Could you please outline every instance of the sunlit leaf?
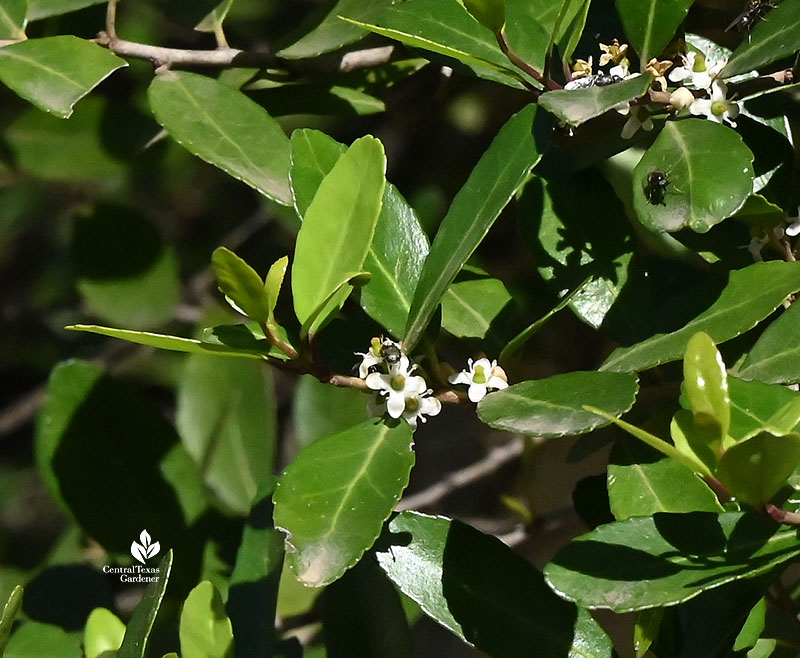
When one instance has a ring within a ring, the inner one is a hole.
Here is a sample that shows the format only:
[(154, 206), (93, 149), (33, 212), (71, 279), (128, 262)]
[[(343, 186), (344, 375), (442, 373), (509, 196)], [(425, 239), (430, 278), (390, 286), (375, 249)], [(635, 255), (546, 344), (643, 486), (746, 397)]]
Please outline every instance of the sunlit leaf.
[(638, 98), (645, 94), (654, 79), (648, 75), (640, 75), (633, 78), (605, 86), (596, 86), (584, 89), (550, 91), (542, 95), (540, 99), (540, 105), (561, 120), (573, 126), (577, 126), (612, 109), (621, 103)]
[(9, 40), (20, 40), (25, 38), (26, 15), (28, 7), (27, 0), (4, 0), (0, 5), (0, 39)]
[(653, 57), (658, 57), (673, 38), (677, 29), (685, 18), (694, 0), (652, 0), (648, 2), (640, 2), (636, 0), (616, 0), (616, 6), (623, 23), (626, 35), (643, 65), (650, 61)]
[(182, 654), (188, 658), (233, 658), (233, 630), (220, 594), (211, 582), (203, 581), (190, 592), (184, 603), (180, 619), (180, 641)]

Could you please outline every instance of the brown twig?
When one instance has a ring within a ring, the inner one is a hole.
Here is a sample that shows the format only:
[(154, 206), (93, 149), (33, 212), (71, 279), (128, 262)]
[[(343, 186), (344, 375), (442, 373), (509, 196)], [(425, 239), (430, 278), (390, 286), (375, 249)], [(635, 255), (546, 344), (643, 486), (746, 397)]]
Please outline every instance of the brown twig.
[(800, 525), (800, 513), (786, 511), (772, 504), (765, 504), (764, 509), (765, 513), (778, 523), (790, 525)]
[[(512, 64), (527, 74), (541, 84), (548, 90), (555, 90), (562, 89), (561, 85), (548, 77), (543, 76), (539, 71), (524, 60), (511, 48), (503, 31), (501, 30), (495, 34), (499, 47)], [(541, 93), (541, 90), (536, 89), (524, 82), (532, 90)]]

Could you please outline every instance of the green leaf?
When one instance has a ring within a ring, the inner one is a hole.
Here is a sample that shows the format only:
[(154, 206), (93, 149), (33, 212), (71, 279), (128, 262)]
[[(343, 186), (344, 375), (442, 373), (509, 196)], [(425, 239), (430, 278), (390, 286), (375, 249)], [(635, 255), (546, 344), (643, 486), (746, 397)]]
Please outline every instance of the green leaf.
[(420, 48), (455, 59), (467, 65), (478, 75), (518, 88), (523, 87), (521, 74), (512, 66), (500, 49), (492, 33), (475, 20), (458, 0), (408, 0), (402, 3), (397, 3), (382, 11), (373, 22), (348, 20), (358, 26), (413, 47)]
[(717, 477), (731, 494), (741, 501), (754, 506), (768, 502), (785, 484), (800, 463), (800, 434), (791, 434), (777, 436), (765, 431), (738, 443), (727, 449), (720, 459), (716, 473)]
[(313, 340), (315, 334), (335, 316), (355, 287), (359, 287), (368, 281), (371, 275), (365, 271), (348, 273), (332, 290), (310, 313), (301, 326), (300, 335), (301, 340), (307, 339)]
[(83, 642), (86, 658), (103, 658), (104, 652), (116, 652), (121, 646), (125, 632), (125, 625), (116, 615), (106, 608), (96, 608), (91, 613), (86, 623)]
[(641, 611), (637, 614), (633, 641), (635, 654), (636, 658), (644, 658), (647, 654), (651, 646), (658, 636), (665, 609), (663, 608), (656, 608)]
[(170, 548), (160, 562), (158, 569), (158, 579), (148, 584), (142, 599), (136, 608), (127, 627), (123, 641), (115, 658), (145, 658), (147, 646), (152, 629), (166, 590), (173, 562), (173, 552)]
[(181, 653), (184, 658), (233, 658), (233, 635), (231, 623), (228, 617), (220, 594), (211, 582), (203, 581), (190, 592), (184, 603), (179, 626)]
[(684, 357), (684, 374), (683, 389), (689, 401), (689, 408), (693, 414), (694, 424), (709, 434), (710, 441), (718, 446), (728, 432), (730, 425), (730, 400), (728, 389), (726, 367), (719, 352), (710, 337), (705, 332), (698, 332), (689, 339)]
[(730, 435), (738, 440), (743, 440), (765, 429), (776, 434), (800, 433), (800, 418), (796, 417), (787, 423), (776, 426), (773, 423), (776, 418), (780, 418), (784, 411), (796, 406), (800, 396), (797, 392), (790, 390), (783, 386), (762, 383), (757, 381), (746, 381), (729, 376), (729, 385), (731, 401), (731, 420)]
[(533, 566), (495, 538), (457, 521), (410, 512), (402, 512), (390, 522), (377, 554), (378, 563), (401, 590), (420, 605), (426, 614), (457, 636), (492, 656), (525, 656), (535, 647), (535, 656), (550, 658), (574, 655), (611, 658), (613, 651), (609, 638), (589, 615), (555, 596), (546, 586), (541, 575)]
[(617, 348), (601, 366), (601, 370), (622, 372), (640, 370), (680, 358), (690, 337), (698, 331), (705, 331), (717, 345), (749, 330), (778, 307), (786, 297), (800, 289), (800, 264), (773, 261), (754, 264), (742, 269), (730, 271), (728, 284), (710, 306), (681, 328), (670, 333), (658, 334), (632, 346)]
[(721, 513), (723, 510), (713, 491), (691, 470), (673, 459), (653, 458), (653, 452), (629, 439), (616, 445), (612, 452), (607, 474), (609, 500), (612, 513), (618, 521), (633, 517), (648, 516), (661, 512), (686, 513), (697, 511)]
[(390, 4), (390, 0), (338, 0), (314, 26), (301, 37), (290, 45), (281, 49), (276, 53), (279, 57), (287, 59), (301, 59), (315, 57), (325, 53), (334, 51), (344, 46), (355, 42), (363, 38), (367, 33), (364, 29), (345, 21), (340, 17), (345, 17), (359, 21), (368, 21), (374, 18), (380, 10)]
[(0, 81), (37, 107), (62, 118), (71, 116), (74, 105), (97, 85), (117, 69), (127, 66), (126, 62), (107, 50), (91, 42), (69, 35), (29, 39), (0, 48)]
[(270, 370), (259, 363), (228, 360), (220, 361), (209, 356), (195, 355), (187, 360), (178, 385), (176, 415), (176, 427), (187, 450), (199, 466), (201, 478), (226, 509), (243, 516), (248, 514), (258, 489), (272, 474), (276, 447), (276, 410)]
[(498, 33), (504, 25), (505, 19), (505, 0), (459, 0), (470, 14), (480, 23), (494, 33)]
[[(229, 325), (220, 325), (204, 329), (200, 338), (204, 348), (208, 346), (213, 349), (222, 348), (230, 350), (232, 356), (243, 356), (247, 354), (258, 354), (285, 361), (290, 358), (278, 348), (269, 342), (266, 337), (263, 328), (253, 321), (239, 324)], [(286, 330), (273, 322), (268, 322), (273, 334), (287, 343), (290, 342)], [(206, 352), (202, 350), (198, 353), (206, 353), (213, 354), (217, 352)], [(221, 349), (218, 353), (223, 354)]]
[(491, 278), (463, 281), (451, 284), (447, 289), (442, 299), (442, 327), (455, 336), (462, 338), (485, 338), (489, 333), (492, 323), (513, 298), (500, 280)]
[(738, 651), (755, 646), (765, 626), (767, 607), (766, 597), (761, 597), (758, 602), (751, 610), (741, 630), (737, 636), (733, 649)]
[(727, 78), (746, 73), (793, 54), (800, 49), (800, 7), (794, 2), (782, 2), (771, 11), (766, 19), (758, 22), (748, 36), (732, 54), (725, 67), (720, 73), (720, 77)]
[(28, 621), (18, 628), (6, 646), (4, 658), (42, 658), (51, 656), (61, 658), (82, 658), (80, 634), (75, 633), (68, 633), (58, 626), (32, 621)]
[(497, 429), (550, 438), (587, 432), (608, 424), (608, 421), (585, 409), (585, 405), (597, 406), (614, 415), (621, 415), (632, 407), (638, 390), (638, 382), (636, 376), (591, 371), (569, 373), (536, 380), (523, 382), (488, 395), (478, 404), (477, 411), (479, 418), (485, 423)]
[(584, 89), (550, 91), (542, 95), (539, 102), (543, 108), (561, 120), (573, 126), (577, 126), (612, 109), (618, 104), (638, 98), (645, 94), (654, 80), (649, 74), (644, 74), (606, 86), (596, 86)]
[(380, 421), (371, 420), (334, 436), (316, 442), (306, 447), (284, 473), (275, 492), (275, 526), (286, 533), (287, 558), (298, 579), (308, 586), (319, 587), (333, 582), (358, 561), (380, 534), (382, 524), (390, 514), (408, 483), (409, 474), (414, 462), (412, 431), (406, 423), (400, 422), (392, 427)]
[[(691, 119), (683, 121), (666, 123), (662, 131), (634, 169), (633, 184), (633, 205), (639, 220), (648, 228), (655, 231), (676, 231), (686, 227), (702, 234), (740, 209), (753, 190), (753, 155), (736, 132), (726, 126), (700, 119)], [(663, 192), (663, 203), (654, 203), (646, 197), (652, 186), (649, 177), (656, 172), (666, 175), (667, 185)], [(724, 158), (718, 157), (720, 152), (726, 153)]]
[(28, 0), (28, 8), (27, 17), (29, 21), (34, 21), (49, 17), (73, 12), (86, 7), (98, 4), (102, 4), (104, 0)]
[(73, 249), (79, 290), (91, 312), (107, 323), (127, 326), (133, 329), (143, 329), (161, 325), (170, 319), (180, 294), (180, 284), (177, 259), (173, 250), (163, 239), (151, 222), (132, 208), (100, 202), (90, 213), (76, 217), (74, 226)]
[(203, 32), (216, 33), (221, 31), (223, 22), (224, 22), (233, 4), (233, 0), (223, 0), (193, 28), (196, 30)]
[(543, 145), (539, 132), (545, 122), (536, 120), (536, 106), (531, 104), (510, 118), (494, 139), (454, 199), (439, 228), (424, 266), (413, 297), (406, 327), (404, 345), (409, 352), (416, 346), (447, 288), (488, 232), (495, 220), (541, 157)]
[(346, 145), (341, 144), (323, 132), (311, 129), (296, 129), (291, 136), (291, 158), (290, 181), (295, 208), (299, 216), (303, 218), (324, 178), (333, 168), (341, 156), (347, 149)]
[(265, 279), (264, 286), (266, 297), (266, 306), (268, 313), (268, 322), (274, 320), (273, 316), (288, 265), (288, 256), (284, 256), (273, 263), (269, 270)]
[(704, 512), (689, 514), (657, 514), (652, 517), (630, 519), (605, 525), (580, 537), (561, 550), (544, 569), (545, 579), (558, 594), (588, 608), (608, 608), (618, 613), (682, 603), (705, 591), (736, 580), (758, 577), (800, 554), (800, 545), (796, 529), (778, 525), (760, 514), (733, 512), (718, 515)]
[[(20, 584), (14, 587), (4, 606), (0, 618), (0, 656), (2, 656), (10, 637), (13, 623), (21, 607), (23, 598), (23, 588)], [(90, 656), (87, 658), (94, 658)]]
[(250, 97), (275, 117), (303, 114), (322, 115), (367, 115), (384, 112), (387, 108), (381, 99), (357, 89), (340, 84), (336, 84), (337, 76), (332, 75), (313, 83), (288, 83), (259, 87), (257, 83), (244, 87)]
[(0, 39), (7, 40), (18, 40), (25, 39), (26, 15), (28, 5), (26, 0), (4, 0), (0, 5)]
[[(310, 317), (345, 280), (362, 270), (375, 231), (384, 192), (386, 160), (381, 143), (375, 138), (368, 136), (355, 141), (339, 159), (322, 181), (317, 192), (307, 210), (303, 224), (298, 234), (292, 271), (292, 284), (295, 312), (303, 325)], [(334, 299), (340, 307), (344, 299)]]
[(224, 247), (219, 247), (212, 253), (212, 266), (220, 290), (230, 301), (235, 309), (260, 324), (265, 324), (270, 314), (270, 309), (264, 282), (255, 270), (236, 254)]
[(187, 72), (167, 71), (154, 79), (148, 90), (149, 103), (156, 119), (178, 143), (200, 158), (216, 166), (277, 202), (286, 205), (292, 204), (288, 181), (290, 158), (289, 141), (276, 121), (259, 106), (240, 92), (208, 77)]
[(800, 380), (800, 304), (794, 303), (769, 325), (753, 346), (738, 370), (738, 375), (745, 379), (752, 379), (770, 383), (794, 383)]
[(301, 448), (319, 440), (347, 430), (365, 421), (369, 418), (365, 397), (362, 392), (352, 388), (338, 388), (322, 382), (311, 376), (304, 376), (299, 380), (293, 400), (292, 419), (297, 442)]
[[(99, 366), (79, 361), (66, 361), (53, 370), (48, 384), (45, 402), (38, 418), (36, 441), (37, 462), (44, 481), (57, 500), (62, 501), (84, 531), (108, 550), (128, 554), (133, 538), (145, 527), (155, 537), (179, 537), (185, 526), (183, 511), (172, 489), (161, 472), (160, 463), (178, 440), (175, 431), (153, 404), (136, 390), (109, 377)], [(109, 437), (113, 437), (113, 450), (109, 450)], [(120, 509), (125, 511), (124, 520), (120, 520)]]
[(643, 68), (652, 58), (657, 58), (673, 38), (677, 29), (686, 16), (694, 0), (653, 0), (649, 2), (640, 2), (636, 0), (616, 0), (617, 11), (622, 20), (626, 35), (630, 43), (637, 52)]
[(253, 349), (242, 349), (204, 341), (148, 332), (143, 332), (111, 328), (93, 325), (70, 325), (65, 328), (69, 330), (83, 331), (120, 339), (135, 343), (168, 350), (196, 354), (208, 354), (255, 359), (264, 359), (265, 352)]

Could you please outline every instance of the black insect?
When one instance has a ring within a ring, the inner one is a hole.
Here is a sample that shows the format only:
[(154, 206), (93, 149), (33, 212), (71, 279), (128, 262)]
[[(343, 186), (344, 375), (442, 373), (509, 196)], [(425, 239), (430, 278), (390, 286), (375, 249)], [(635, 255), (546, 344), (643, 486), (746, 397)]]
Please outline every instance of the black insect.
[(564, 86), (564, 89), (569, 90), (584, 89), (594, 87), (601, 87), (613, 84), (622, 80), (621, 76), (615, 75), (598, 74), (574, 79)]
[(726, 29), (725, 31), (729, 31), (734, 29), (739, 32), (749, 32), (759, 21), (763, 19), (770, 10), (774, 9), (777, 5), (770, 0), (748, 0), (743, 12), (737, 16)]
[(400, 361), (402, 353), (398, 345), (389, 339), (382, 339), (380, 351), (380, 355), (387, 364), (394, 365)]
[(664, 197), (667, 186), (670, 184), (665, 173), (657, 170), (648, 174), (644, 190), (644, 195), (650, 205), (666, 205)]

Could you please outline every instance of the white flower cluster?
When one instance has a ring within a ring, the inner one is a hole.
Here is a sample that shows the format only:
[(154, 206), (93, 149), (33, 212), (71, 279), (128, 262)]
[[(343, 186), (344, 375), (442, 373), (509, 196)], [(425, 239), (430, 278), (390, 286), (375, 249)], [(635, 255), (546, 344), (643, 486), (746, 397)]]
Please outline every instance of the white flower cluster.
[(728, 122), (732, 127), (736, 126), (735, 120), (739, 114), (738, 104), (727, 99), (727, 86), (725, 82), (717, 77), (725, 67), (726, 61), (722, 60), (717, 61), (707, 60), (703, 54), (692, 51), (681, 57), (684, 65), (671, 70), (668, 77), (673, 82), (682, 83), (707, 94), (709, 98), (694, 98), (694, 94), (687, 94), (685, 85), (673, 92), (671, 99), (676, 99), (672, 104), (680, 109), (688, 109), (692, 115), (705, 117), (719, 123)]
[(356, 353), (363, 358), (359, 366), (359, 376), (364, 379), (368, 388), (377, 392), (377, 398), (371, 406), (376, 415), (389, 414), (393, 419), (403, 417), (412, 428), (416, 429), (418, 421), (426, 422), (425, 416), (435, 416), (441, 411), (441, 402), (433, 396), (425, 380), (422, 376), (412, 374), (415, 369), (411, 364), (407, 355), (403, 353), (401, 344), (387, 339), (373, 338), (368, 353)]
[(468, 369), (462, 371), (449, 377), (448, 381), (453, 384), (468, 384), (468, 398), (475, 403), (479, 402), (491, 389), (498, 390), (508, 387), (507, 377), (503, 369), (494, 361), (490, 362), (487, 358), (481, 358), (474, 362), (469, 358), (468, 363)]

